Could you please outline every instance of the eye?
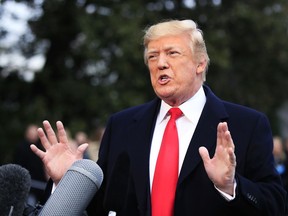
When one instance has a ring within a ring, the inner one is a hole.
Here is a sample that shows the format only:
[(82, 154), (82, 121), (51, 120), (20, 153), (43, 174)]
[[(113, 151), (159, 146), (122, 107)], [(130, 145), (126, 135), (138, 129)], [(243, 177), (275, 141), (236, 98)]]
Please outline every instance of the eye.
[(149, 54), (147, 57), (148, 60), (155, 60), (157, 57), (157, 55), (155, 54)]
[(173, 56), (177, 56), (181, 54), (179, 52), (175, 50), (172, 50), (168, 52), (168, 55)]

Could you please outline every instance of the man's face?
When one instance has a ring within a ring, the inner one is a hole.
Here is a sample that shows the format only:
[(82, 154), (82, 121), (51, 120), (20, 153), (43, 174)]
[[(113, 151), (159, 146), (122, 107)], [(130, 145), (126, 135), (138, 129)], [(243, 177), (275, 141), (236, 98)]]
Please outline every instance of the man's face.
[(187, 34), (179, 34), (181, 35), (166, 36), (149, 42), (147, 49), (147, 60), (152, 86), (157, 96), (172, 106), (178, 106), (193, 96), (203, 83), (202, 78), (202, 74), (204, 71), (206, 63), (203, 59), (202, 62), (196, 62), (196, 60), (193, 56), (190, 47), (190, 41)]

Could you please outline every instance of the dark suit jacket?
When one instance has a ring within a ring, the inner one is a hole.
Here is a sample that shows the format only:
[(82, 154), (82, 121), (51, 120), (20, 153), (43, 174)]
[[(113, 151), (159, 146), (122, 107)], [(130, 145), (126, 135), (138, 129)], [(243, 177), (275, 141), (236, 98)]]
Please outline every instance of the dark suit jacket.
[[(286, 193), (282, 187), (280, 178), (274, 168), (274, 162), (272, 154), (273, 147), (271, 130), (267, 118), (263, 114), (248, 108), (223, 101), (216, 97), (208, 87), (204, 86), (207, 100), (189, 147), (179, 176), (176, 194), (174, 216), (219, 216), (234, 215), (249, 216), (264, 215), (277, 216), (284, 215)], [(104, 182), (89, 206), (88, 214), (97, 216), (108, 215), (109, 210), (117, 211), (117, 216), (151, 216), (149, 173), (149, 153), (156, 117), (159, 110), (160, 100), (156, 99), (148, 103), (122, 111), (111, 116), (106, 129), (101, 145), (98, 163), (104, 172)], [(198, 149), (202, 145), (207, 147), (211, 157), (215, 151), (218, 122), (227, 122), (234, 141), (237, 162), (236, 175), (237, 186), (235, 199), (229, 202), (224, 199), (216, 189), (206, 174)]]

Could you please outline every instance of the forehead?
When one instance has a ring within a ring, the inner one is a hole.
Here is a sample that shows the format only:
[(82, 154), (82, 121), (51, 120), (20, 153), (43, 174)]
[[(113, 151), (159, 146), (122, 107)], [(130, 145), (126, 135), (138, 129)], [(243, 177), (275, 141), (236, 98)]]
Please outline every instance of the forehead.
[(166, 49), (178, 48), (181, 49), (187, 48), (189, 45), (189, 38), (187, 34), (178, 34), (180, 35), (175, 35), (163, 36), (156, 39), (152, 40), (148, 43), (147, 48), (148, 52), (153, 50)]

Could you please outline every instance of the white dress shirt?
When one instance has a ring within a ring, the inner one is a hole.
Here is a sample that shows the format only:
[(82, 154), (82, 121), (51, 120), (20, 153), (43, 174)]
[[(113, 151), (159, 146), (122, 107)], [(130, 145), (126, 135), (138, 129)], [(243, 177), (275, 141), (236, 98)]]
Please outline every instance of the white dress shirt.
[[(179, 175), (186, 153), (189, 145), (202, 112), (206, 102), (206, 96), (203, 87), (201, 87), (194, 96), (179, 106), (179, 107), (184, 114), (176, 120), (177, 129), (178, 133), (179, 141), (179, 166), (178, 175)], [(170, 119), (170, 115), (168, 113), (169, 109), (172, 107), (163, 101), (161, 101), (161, 106), (157, 118), (153, 135), (150, 153), (150, 162), (149, 166), (150, 174), (150, 187), (152, 190), (152, 186), (157, 159), (166, 125)], [(219, 192), (227, 201), (231, 201), (235, 198), (236, 182), (234, 184), (234, 197), (221, 191), (215, 187)]]
[[(179, 107), (184, 114), (176, 120), (177, 129), (178, 133), (179, 141), (179, 169), (178, 173), (180, 173), (181, 168), (189, 145), (200, 117), (203, 109), (206, 102), (206, 97), (202, 86), (194, 96), (187, 101), (180, 105)], [(152, 189), (152, 185), (156, 163), (161, 144), (165, 128), (170, 118), (169, 113), (167, 116), (167, 113), (171, 107), (166, 102), (162, 101), (159, 113), (157, 117), (156, 123), (152, 140), (150, 155), (150, 185)]]

